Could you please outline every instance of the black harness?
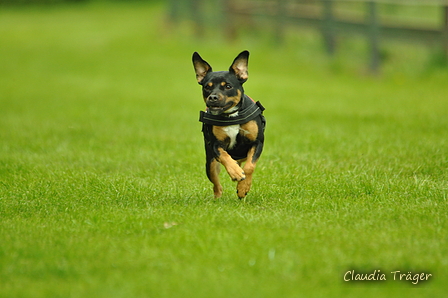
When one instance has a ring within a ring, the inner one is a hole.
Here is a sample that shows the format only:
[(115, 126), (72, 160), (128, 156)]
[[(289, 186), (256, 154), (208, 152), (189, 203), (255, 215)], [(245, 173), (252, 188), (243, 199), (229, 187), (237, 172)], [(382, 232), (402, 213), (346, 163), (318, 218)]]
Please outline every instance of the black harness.
[[(266, 121), (262, 113), (265, 109), (259, 101), (255, 102), (249, 97), (244, 94), (238, 110), (238, 115), (230, 117), (229, 114), (214, 115), (207, 111), (200, 111), (200, 120), (202, 123), (202, 131), (204, 136), (205, 146), (207, 158), (211, 157), (216, 155), (213, 144), (216, 142), (216, 138), (213, 133), (213, 126), (226, 126), (246, 123), (259, 117), (259, 121), (261, 122), (261, 128), (264, 132)], [(241, 140), (242, 136), (238, 133), (235, 147), (227, 150), (233, 159), (238, 160), (246, 158), (248, 151), (252, 145)]]
[(232, 114), (227, 114), (223, 113), (219, 115), (215, 115), (211, 114), (208, 110), (204, 111), (200, 111), (200, 116), (199, 121), (209, 125), (220, 126), (226, 126), (246, 123), (262, 114), (265, 109), (259, 101), (256, 102), (246, 95), (243, 95), (241, 106), (235, 113), (238, 112), (238, 116), (229, 116)]

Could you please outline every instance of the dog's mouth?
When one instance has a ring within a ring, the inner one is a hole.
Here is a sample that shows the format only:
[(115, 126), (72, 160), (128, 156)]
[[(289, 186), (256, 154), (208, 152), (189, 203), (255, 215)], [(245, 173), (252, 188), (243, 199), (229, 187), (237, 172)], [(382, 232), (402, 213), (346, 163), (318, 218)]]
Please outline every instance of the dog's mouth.
[(214, 115), (218, 115), (224, 112), (224, 108), (223, 107), (215, 106), (208, 106), (208, 109), (210, 113)]
[(209, 112), (214, 115), (218, 115), (221, 114), (230, 108), (233, 104), (234, 103), (230, 102), (223, 106), (207, 106)]

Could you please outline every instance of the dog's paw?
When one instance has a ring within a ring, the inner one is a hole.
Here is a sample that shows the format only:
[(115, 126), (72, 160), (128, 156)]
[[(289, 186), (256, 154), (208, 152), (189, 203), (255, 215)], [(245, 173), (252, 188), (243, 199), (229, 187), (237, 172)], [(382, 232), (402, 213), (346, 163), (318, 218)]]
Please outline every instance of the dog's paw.
[(250, 190), (251, 186), (251, 179), (246, 179), (248, 180), (241, 181), (238, 183), (237, 188), (237, 194), (240, 199), (243, 199), (247, 195)]
[(220, 185), (215, 185), (213, 189), (214, 191), (214, 197), (216, 198), (220, 198), (222, 196), (223, 190), (222, 186)]
[(245, 174), (242, 168), (236, 163), (235, 164), (231, 166), (226, 168), (227, 171), (229, 175), (233, 181), (237, 181), (239, 182), (245, 180), (246, 178)]

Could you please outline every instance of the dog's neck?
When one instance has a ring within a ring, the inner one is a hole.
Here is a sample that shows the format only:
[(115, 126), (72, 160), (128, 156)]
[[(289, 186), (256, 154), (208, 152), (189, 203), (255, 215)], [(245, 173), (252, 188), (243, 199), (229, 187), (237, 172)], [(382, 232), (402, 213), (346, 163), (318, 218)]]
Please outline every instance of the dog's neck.
[(264, 110), (264, 108), (259, 101), (258, 103), (254, 101), (249, 97), (245, 95), (244, 96), (238, 105), (237, 104), (238, 109), (234, 110), (230, 115), (224, 113), (219, 115), (214, 115), (206, 111), (200, 111), (200, 115), (199, 120), (205, 124), (209, 125), (222, 126), (226, 126), (238, 124), (243, 124), (258, 117)]
[(245, 96), (246, 95), (242, 94), (240, 102), (232, 108), (224, 112), (223, 114), (225, 114), (224, 116), (230, 117), (234, 117), (238, 116), (238, 111), (242, 108), (243, 104), (244, 99), (245, 101)]

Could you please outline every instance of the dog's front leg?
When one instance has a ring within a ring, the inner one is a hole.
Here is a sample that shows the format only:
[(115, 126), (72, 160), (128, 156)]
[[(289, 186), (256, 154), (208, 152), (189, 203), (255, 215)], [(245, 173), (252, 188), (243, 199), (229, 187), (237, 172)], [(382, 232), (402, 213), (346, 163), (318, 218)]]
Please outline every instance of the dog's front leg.
[(222, 164), (223, 164), (232, 180), (235, 181), (242, 181), (247, 178), (246, 177), (245, 173), (241, 167), (238, 164), (223, 148), (219, 147), (217, 149), (218, 153), (217, 160)]
[(247, 194), (250, 190), (252, 182), (252, 175), (255, 169), (258, 158), (254, 156), (256, 151), (256, 147), (253, 147), (249, 150), (248, 154), (247, 159), (244, 165), (243, 170), (246, 176), (246, 179), (242, 181), (238, 182), (237, 189), (237, 194), (240, 199), (243, 199)]
[(231, 139), (236, 137), (236, 135), (232, 135), (227, 127), (213, 126), (213, 134), (217, 141), (214, 145), (214, 154), (216, 155), (216, 159), (222, 164), (223, 164), (227, 171), (233, 181), (241, 181), (245, 179), (245, 174), (243, 170), (237, 162), (230, 156), (226, 150), (229, 146), (232, 141)]
[(264, 139), (263, 130), (258, 129), (263, 127), (261, 122), (257, 123), (256, 121), (251, 121), (241, 126), (241, 130), (244, 134), (245, 138), (252, 142), (252, 148), (248, 151), (246, 161), (243, 168), (246, 176), (245, 180), (239, 182), (237, 186), (237, 194), (240, 199), (244, 198), (251, 189), (252, 179), (252, 175), (255, 169), (258, 160), (263, 150), (263, 143)]

